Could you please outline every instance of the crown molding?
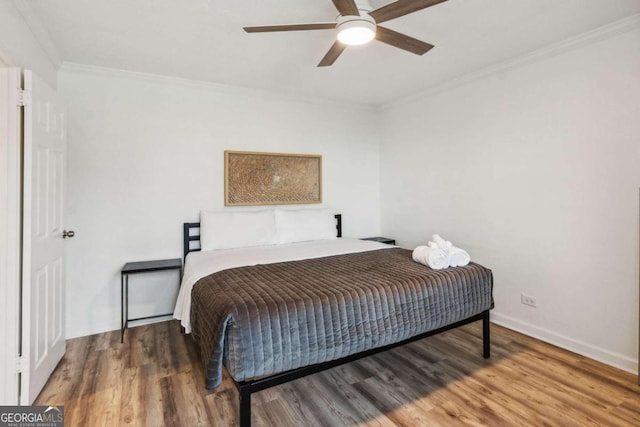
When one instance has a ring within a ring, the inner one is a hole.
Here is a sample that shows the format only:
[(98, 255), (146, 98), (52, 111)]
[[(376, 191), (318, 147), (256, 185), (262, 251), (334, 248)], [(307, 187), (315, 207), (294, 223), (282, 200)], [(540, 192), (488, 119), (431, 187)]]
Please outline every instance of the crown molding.
[(495, 74), (530, 64), (570, 51), (577, 49), (583, 46), (640, 28), (640, 14), (635, 14), (620, 20), (556, 43), (490, 66), (452, 79), (420, 91), (416, 93), (378, 106), (378, 111), (383, 111), (392, 108), (412, 103), (428, 97)]
[(50, 34), (32, 7), (29, 1), (25, 0), (12, 0), (10, 1), (23, 18), (34, 37), (56, 69), (59, 69), (62, 64), (62, 60), (56, 47), (52, 40)]
[(308, 96), (302, 96), (274, 91), (244, 87), (191, 79), (111, 68), (70, 62), (64, 61), (59, 71), (71, 72), (109, 77), (142, 80), (153, 83), (173, 85), (225, 93), (235, 95), (277, 99), (283, 101), (302, 103), (348, 110), (359, 110), (369, 112), (373, 112), (377, 110), (374, 105), (343, 101), (336, 101)]

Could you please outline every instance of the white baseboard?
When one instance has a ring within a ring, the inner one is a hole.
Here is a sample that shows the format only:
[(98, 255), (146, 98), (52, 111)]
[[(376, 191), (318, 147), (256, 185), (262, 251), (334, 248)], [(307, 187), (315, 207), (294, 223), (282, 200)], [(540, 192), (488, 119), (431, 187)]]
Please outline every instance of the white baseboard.
[[(113, 322), (109, 322), (99, 325), (92, 325), (91, 329), (83, 328), (67, 328), (66, 335), (66, 339), (70, 339), (92, 335), (113, 331), (120, 331), (120, 325)], [(133, 321), (129, 321), (129, 328), (148, 324), (168, 321), (173, 319), (172, 315), (165, 316), (156, 318)]]
[[(631, 373), (637, 374), (638, 370), (638, 359), (634, 359), (566, 336), (555, 332), (514, 318), (494, 311), (491, 311), (491, 321), (499, 325), (576, 353), (590, 358)], [(101, 325), (96, 325), (90, 330), (72, 329), (68, 328), (66, 338), (68, 339), (112, 331), (119, 329), (119, 326), (115, 327), (113, 323), (109, 322), (109, 324)], [(130, 327), (139, 326), (146, 324), (171, 320), (170, 316), (153, 319), (142, 321), (131, 322)]]
[(113, 322), (108, 322), (100, 325), (94, 324), (90, 325), (77, 326), (72, 328), (67, 326), (65, 333), (66, 340), (70, 339), (93, 335), (96, 334), (108, 332), (114, 330), (116, 330), (119, 326), (116, 327)]
[(577, 340), (558, 333), (514, 318), (494, 311), (491, 311), (491, 321), (499, 325), (576, 353), (598, 361), (634, 374), (638, 374), (638, 359), (634, 359), (630, 357), (614, 352)]

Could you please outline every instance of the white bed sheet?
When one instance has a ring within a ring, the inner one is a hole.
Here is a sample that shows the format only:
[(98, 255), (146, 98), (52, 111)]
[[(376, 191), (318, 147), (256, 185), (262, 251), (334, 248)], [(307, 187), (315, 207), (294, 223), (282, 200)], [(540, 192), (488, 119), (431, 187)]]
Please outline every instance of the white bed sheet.
[(328, 256), (382, 249), (389, 249), (393, 246), (377, 242), (360, 240), (353, 238), (341, 238), (338, 239), (244, 248), (198, 252), (190, 252), (186, 259), (184, 273), (173, 316), (180, 321), (186, 333), (191, 333), (190, 309), (191, 305), (191, 291), (196, 282), (206, 276), (222, 270), (238, 267), (324, 257)]

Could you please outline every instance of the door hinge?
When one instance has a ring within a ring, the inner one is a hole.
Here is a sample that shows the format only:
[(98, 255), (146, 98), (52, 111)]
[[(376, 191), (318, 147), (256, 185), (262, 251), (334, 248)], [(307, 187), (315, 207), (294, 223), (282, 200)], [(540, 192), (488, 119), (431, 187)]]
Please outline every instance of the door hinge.
[(16, 359), (16, 364), (17, 372), (20, 373), (26, 372), (28, 369), (28, 362), (26, 357), (24, 356), (18, 356)]
[(31, 106), (32, 100), (32, 93), (30, 90), (20, 89), (18, 91), (18, 106), (24, 107), (27, 106)]

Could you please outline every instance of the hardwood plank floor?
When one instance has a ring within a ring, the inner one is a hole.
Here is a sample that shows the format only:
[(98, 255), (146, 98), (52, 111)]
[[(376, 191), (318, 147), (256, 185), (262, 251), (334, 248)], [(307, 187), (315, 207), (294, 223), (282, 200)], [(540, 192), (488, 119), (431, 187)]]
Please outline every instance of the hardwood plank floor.
[[(640, 387), (635, 376), (492, 324), (492, 359), (482, 359), (481, 321), (476, 323), (257, 393), (253, 395), (253, 425), (262, 427), (307, 426), (593, 426), (640, 426)], [(172, 321), (128, 329), (125, 344), (120, 344), (118, 331), (69, 340), (66, 354), (37, 400), (38, 405), (65, 405), (66, 426), (232, 426), (237, 424), (238, 394), (226, 372), (223, 384), (214, 391), (205, 390), (203, 369), (197, 348), (190, 336), (181, 334), (178, 322)]]

